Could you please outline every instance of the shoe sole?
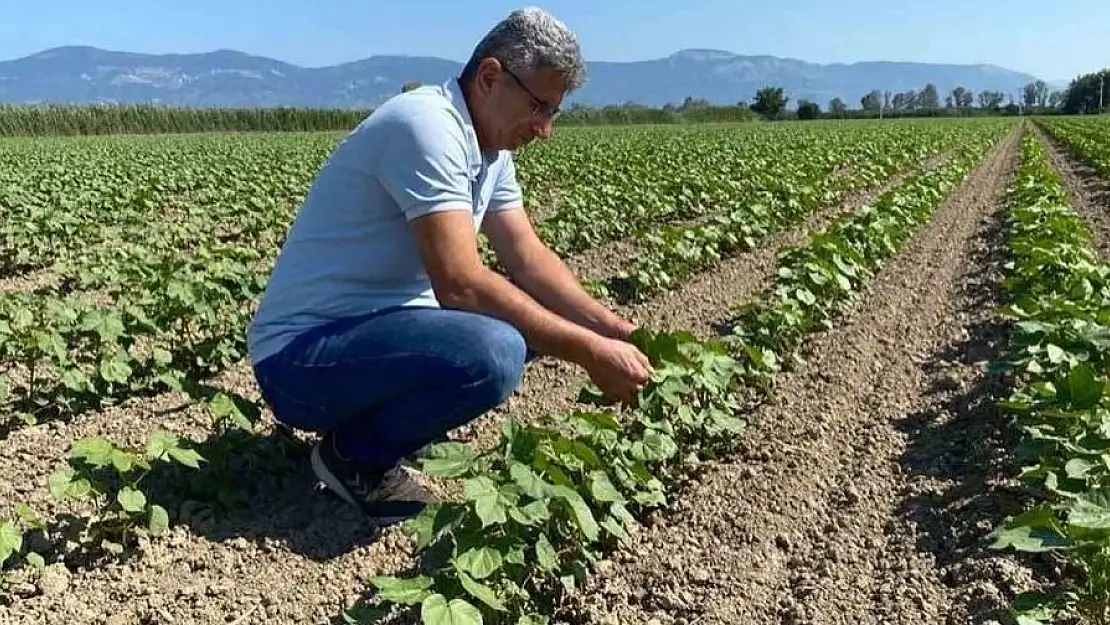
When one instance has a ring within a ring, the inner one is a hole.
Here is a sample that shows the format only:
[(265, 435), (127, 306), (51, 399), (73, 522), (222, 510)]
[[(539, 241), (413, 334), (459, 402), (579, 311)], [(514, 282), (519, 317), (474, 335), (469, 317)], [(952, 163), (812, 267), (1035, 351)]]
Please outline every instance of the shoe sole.
[(357, 509), (363, 514), (375, 525), (379, 527), (385, 527), (397, 524), (412, 518), (408, 516), (394, 517), (387, 517), (375, 516), (367, 514), (338, 478), (327, 468), (320, 455), (319, 445), (313, 447), (311, 458), (311, 465), (315, 474), (324, 484), (328, 489), (343, 500)]

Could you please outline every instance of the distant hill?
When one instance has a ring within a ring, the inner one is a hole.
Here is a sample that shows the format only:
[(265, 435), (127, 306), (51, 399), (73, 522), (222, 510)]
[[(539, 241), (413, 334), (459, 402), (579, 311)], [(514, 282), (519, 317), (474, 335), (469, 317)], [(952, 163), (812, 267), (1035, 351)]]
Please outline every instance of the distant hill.
[[(0, 64), (0, 103), (128, 103), (145, 102), (194, 107), (250, 107), (295, 106), (367, 108), (379, 105), (411, 80), (427, 83), (441, 83), (461, 71), (462, 63), (440, 58), (405, 56), (375, 56), (362, 60), (320, 68), (308, 68), (232, 50), (218, 50), (210, 53), (157, 55), (110, 51), (89, 47), (58, 47)], [(567, 101), (593, 105), (633, 102), (654, 106), (682, 102), (688, 95), (720, 105), (752, 100), (759, 87), (783, 86), (793, 108), (800, 98), (812, 99), (825, 108), (832, 97), (841, 97), (851, 108), (858, 108), (860, 98), (872, 89), (900, 92), (935, 83), (942, 98), (959, 84), (975, 92), (989, 90), (1020, 94), (1021, 87), (1037, 77), (991, 65), (964, 65), (878, 61), (847, 64), (819, 64), (771, 56), (743, 56), (717, 50), (688, 49), (660, 59), (631, 62), (590, 62), (588, 84)]]

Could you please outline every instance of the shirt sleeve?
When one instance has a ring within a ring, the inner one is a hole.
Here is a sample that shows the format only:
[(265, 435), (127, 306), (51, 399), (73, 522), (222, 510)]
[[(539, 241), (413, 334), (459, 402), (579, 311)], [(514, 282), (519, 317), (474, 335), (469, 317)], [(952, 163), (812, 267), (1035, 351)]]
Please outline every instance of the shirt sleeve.
[(388, 153), (382, 156), (378, 176), (382, 185), (399, 206), (407, 221), (432, 213), (447, 210), (473, 210), (466, 143), (462, 128), (448, 113), (435, 111), (413, 115), (396, 126), (387, 147)]
[(511, 153), (506, 153), (504, 165), (501, 169), (496, 185), (492, 193), (487, 212), (494, 212), (523, 207), (523, 194), (516, 177), (515, 164)]

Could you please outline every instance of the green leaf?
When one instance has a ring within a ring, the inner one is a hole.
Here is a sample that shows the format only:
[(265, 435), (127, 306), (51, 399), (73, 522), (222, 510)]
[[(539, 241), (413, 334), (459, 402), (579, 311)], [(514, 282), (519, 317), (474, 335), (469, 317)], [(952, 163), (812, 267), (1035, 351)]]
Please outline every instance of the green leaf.
[(466, 499), (473, 502), (475, 510), (482, 522), (482, 528), (497, 524), (504, 524), (507, 520), (506, 509), (501, 500), (501, 494), (496, 484), (488, 477), (483, 476), (467, 479), (464, 484), (464, 495)]
[(370, 625), (380, 621), (389, 615), (390, 611), (389, 607), (378, 605), (356, 605), (344, 610), (342, 617), (345, 625)]
[(160, 366), (166, 366), (172, 363), (173, 359), (172, 353), (163, 348), (153, 348), (152, 355), (153, 361)]
[(69, 493), (74, 476), (71, 472), (62, 470), (52, 473), (48, 479), (48, 490), (55, 499), (64, 501)]
[(377, 588), (382, 599), (389, 602), (405, 605), (415, 605), (424, 601), (429, 597), (434, 581), (428, 576), (419, 576), (411, 578), (402, 578), (391, 576), (375, 576), (370, 579), (371, 584)]
[(615, 537), (621, 540), (628, 540), (629, 536), (624, 528), (616, 518), (612, 516), (607, 516), (601, 521), (600, 526)]
[(111, 452), (111, 463), (120, 475), (125, 475), (134, 467), (134, 459), (132, 455), (121, 449), (116, 449)]
[(660, 461), (668, 459), (677, 453), (677, 447), (672, 438), (656, 431), (650, 431), (645, 434), (642, 441), (638, 441), (633, 444), (633, 455), (639, 459), (647, 461)]
[[(33, 568), (41, 572), (46, 566), (43, 556), (34, 552), (29, 552), (25, 557), (26, 562)], [(1, 559), (0, 563), (2, 563)]]
[(483, 619), (479, 610), (467, 601), (460, 599), (454, 599), (449, 602), (443, 595), (437, 593), (429, 596), (423, 600), (421, 608), (421, 621), (423, 625), (483, 625)]
[(549, 572), (555, 571), (559, 565), (558, 555), (551, 544), (545, 533), (541, 532), (536, 542), (535, 549), (537, 564), (542, 571)]
[(169, 456), (179, 464), (195, 469), (199, 469), (199, 463), (205, 459), (195, 450), (177, 447), (169, 450)]
[(455, 442), (436, 444), (429, 449), (427, 457), (421, 460), (421, 469), (425, 474), (435, 477), (459, 477), (470, 471), (478, 455), (476, 451), (467, 444)]
[(71, 457), (84, 460), (87, 463), (95, 467), (103, 467), (107, 466), (111, 463), (113, 454), (115, 447), (105, 439), (100, 437), (91, 437), (81, 439), (74, 443), (71, 449)]
[(129, 364), (124, 360), (120, 358), (111, 358), (101, 361), (99, 369), (100, 376), (106, 381), (113, 383), (122, 384), (126, 383), (131, 377), (133, 372)]
[(117, 493), (117, 500), (125, 512), (136, 513), (142, 512), (146, 506), (146, 497), (142, 492), (130, 487), (124, 487)]
[(169, 524), (169, 519), (167, 511), (161, 506), (157, 504), (153, 504), (150, 508), (150, 512), (148, 525), (148, 529), (151, 535), (156, 536), (161, 536), (168, 530)]
[(1046, 351), (1049, 361), (1054, 364), (1059, 364), (1065, 360), (1066, 356), (1066, 352), (1058, 346), (1050, 343), (1046, 345)]
[(521, 507), (513, 507), (509, 509), (509, 516), (514, 520), (522, 525), (531, 526), (538, 525), (546, 521), (550, 518), (550, 512), (547, 501), (535, 501)]
[(795, 295), (798, 300), (808, 306), (813, 306), (817, 300), (814, 294), (806, 288), (800, 288), (795, 291)]
[(1088, 473), (1097, 465), (1082, 458), (1073, 458), (1066, 463), (1065, 468), (1065, 472), (1068, 478), (1080, 480), (1086, 478)]
[(996, 540), (990, 547), (994, 549), (1003, 549), (1010, 547), (1018, 551), (1037, 553), (1058, 550), (1067, 548), (1068, 544), (1059, 534), (1049, 529), (1022, 525), (996, 532)]
[(236, 402), (228, 393), (218, 392), (208, 402), (208, 406), (212, 413), (217, 423), (224, 421), (229, 422), (239, 428), (249, 432), (252, 428), (252, 424)]
[(117, 556), (123, 553), (124, 549), (123, 545), (117, 542), (106, 539), (101, 541), (101, 547), (110, 553)]
[(432, 502), (421, 511), (417, 516), (406, 523), (406, 532), (415, 537), (417, 548), (423, 550), (440, 538), (458, 527), (466, 517), (467, 509), (463, 504), (452, 502)]
[(553, 487), (554, 495), (563, 499), (568, 503), (575, 517), (576, 523), (586, 537), (591, 541), (597, 540), (599, 532), (599, 527), (595, 519), (589, 506), (577, 491), (565, 486), (557, 486)]
[(15, 505), (15, 512), (18, 518), (25, 524), (34, 528), (41, 529), (46, 529), (46, 524), (42, 517), (30, 506), (24, 502), (20, 502)]
[(466, 572), (456, 569), (459, 580), (466, 592), (491, 608), (498, 611), (504, 612), (508, 611), (501, 599), (493, 589), (472, 579)]
[(502, 556), (499, 551), (491, 547), (478, 547), (464, 552), (455, 559), (455, 564), (457, 568), (480, 580), (488, 577), (502, 567)]
[(1086, 499), (1079, 499), (1068, 515), (1068, 522), (1071, 526), (1093, 530), (1105, 530), (1110, 529), (1110, 509)]
[(153, 432), (148, 440), (146, 453), (149, 458), (154, 459), (161, 459), (171, 450), (178, 446), (178, 438), (171, 433), (160, 429)]
[(1103, 383), (1096, 380), (1094, 373), (1090, 366), (1084, 363), (1076, 366), (1069, 373), (1067, 379), (1067, 386), (1071, 401), (1074, 407), (1080, 410), (1092, 408), (1098, 404), (1103, 392)]
[(513, 461), (510, 465), (510, 475), (516, 485), (517, 484), (525, 494), (535, 499), (543, 499), (550, 496), (550, 485), (545, 481), (529, 467), (519, 462)]
[(589, 476), (589, 487), (591, 495), (599, 502), (604, 503), (619, 502), (623, 503), (625, 499), (612, 483), (607, 473), (599, 470), (591, 472)]
[(22, 549), (23, 541), (22, 533), (16, 525), (10, 521), (6, 520), (0, 523), (0, 567), (13, 555), (17, 553)]

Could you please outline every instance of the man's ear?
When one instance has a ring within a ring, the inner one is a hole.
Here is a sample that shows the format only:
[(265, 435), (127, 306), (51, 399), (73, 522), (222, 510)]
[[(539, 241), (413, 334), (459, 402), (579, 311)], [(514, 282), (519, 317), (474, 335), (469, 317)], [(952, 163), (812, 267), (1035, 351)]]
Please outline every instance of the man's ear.
[(494, 89), (496, 84), (501, 80), (502, 68), (500, 61), (492, 57), (487, 57), (480, 62), (474, 75), (474, 82), (473, 87), (477, 93), (484, 95), (488, 94)]

